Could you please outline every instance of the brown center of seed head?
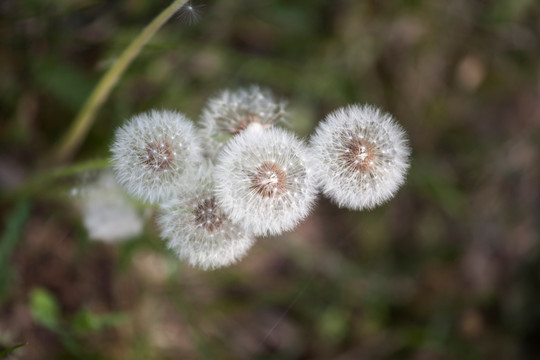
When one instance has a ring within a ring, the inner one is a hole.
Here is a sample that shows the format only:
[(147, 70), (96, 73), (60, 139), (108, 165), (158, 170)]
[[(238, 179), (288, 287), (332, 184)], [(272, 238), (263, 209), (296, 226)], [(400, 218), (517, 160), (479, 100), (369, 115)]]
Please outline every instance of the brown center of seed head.
[(169, 144), (165, 142), (159, 142), (157, 143), (148, 143), (145, 149), (145, 153), (143, 156), (143, 160), (144, 164), (156, 171), (161, 171), (166, 170), (171, 168), (174, 157), (174, 153)]
[(251, 184), (250, 188), (263, 197), (271, 197), (283, 193), (286, 189), (286, 185), (287, 177), (285, 171), (273, 162), (265, 162), (259, 166), (251, 177)]
[(239, 118), (238, 121), (235, 125), (234, 135), (238, 134), (248, 127), (251, 123), (260, 123), (260, 119), (257, 115), (250, 113), (248, 113), (244, 116)]
[(347, 166), (361, 172), (369, 172), (372, 168), (376, 157), (375, 152), (374, 146), (366, 140), (353, 137), (345, 146), (346, 151), (344, 152), (342, 156)]
[(223, 214), (221, 210), (218, 206), (214, 197), (202, 200), (197, 203), (194, 213), (195, 217), (195, 224), (204, 228), (208, 231), (212, 232), (218, 230), (223, 224), (225, 215)]

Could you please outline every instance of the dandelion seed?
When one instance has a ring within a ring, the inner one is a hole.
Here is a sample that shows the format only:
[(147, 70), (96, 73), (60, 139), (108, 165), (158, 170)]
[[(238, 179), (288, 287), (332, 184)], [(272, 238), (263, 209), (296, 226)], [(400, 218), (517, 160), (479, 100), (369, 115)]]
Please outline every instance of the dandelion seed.
[(185, 5), (180, 8), (178, 12), (178, 19), (182, 22), (191, 25), (197, 23), (200, 18), (201, 10), (204, 5), (194, 5), (191, 1), (187, 1)]
[(334, 201), (340, 206), (360, 210), (366, 208), (372, 208), (383, 203), (392, 197), (405, 179), (405, 175), (409, 166), (408, 160), (410, 152), (405, 133), (390, 115), (382, 112), (377, 108), (370, 106), (353, 105), (335, 111), (327, 116), (324, 122), (320, 124), (311, 140), (311, 146), (315, 161), (314, 165), (315, 173), (324, 194)]
[(179, 184), (186, 184), (203, 160), (201, 142), (192, 123), (182, 114), (172, 111), (154, 111), (135, 116), (124, 126), (117, 130), (114, 142), (111, 150), (113, 154), (112, 159), (113, 167), (117, 180), (129, 194), (139, 199), (153, 203), (161, 201), (169, 197), (179, 188)]
[(206, 270), (226, 266), (236, 262), (243, 257), (254, 243), (254, 237), (230, 220), (217, 203), (212, 190), (212, 182), (204, 180), (186, 192), (179, 192), (170, 200), (161, 206), (161, 214), (158, 219), (162, 237), (167, 239), (168, 247), (174, 251), (180, 258), (188, 261), (192, 266), (196, 266)]
[(303, 143), (290, 133), (282, 129), (272, 128), (264, 131), (257, 127), (250, 126), (246, 131), (235, 137), (230, 141), (219, 156), (214, 176), (216, 187), (216, 197), (220, 205), (233, 221), (254, 232), (255, 235), (276, 235), (293, 228), (308, 215), (315, 200), (316, 196), (308, 151)]

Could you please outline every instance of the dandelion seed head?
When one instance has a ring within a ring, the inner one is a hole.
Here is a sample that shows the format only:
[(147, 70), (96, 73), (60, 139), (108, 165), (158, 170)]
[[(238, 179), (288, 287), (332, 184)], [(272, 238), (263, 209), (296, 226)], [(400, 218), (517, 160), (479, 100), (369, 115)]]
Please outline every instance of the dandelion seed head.
[(209, 100), (203, 110), (201, 117), (202, 133), (207, 141), (213, 148), (212, 155), (215, 157), (223, 145), (224, 141), (219, 140), (227, 140), (232, 136), (239, 134), (253, 124), (258, 124), (264, 129), (285, 121), (285, 101), (278, 101), (270, 91), (256, 86), (239, 89), (234, 91), (229, 90), (225, 90)]
[(172, 111), (153, 111), (137, 115), (132, 118), (123, 126), (117, 130), (112, 148), (112, 157), (113, 169), (117, 180), (129, 194), (139, 199), (153, 203), (161, 201), (172, 195), (178, 188), (178, 184), (189, 183), (197, 168), (203, 161), (201, 141), (192, 123), (182, 114)]
[(340, 206), (358, 210), (374, 207), (383, 203), (391, 198), (404, 181), (409, 165), (409, 159), (410, 151), (405, 133), (401, 127), (397, 124), (391, 115), (384, 113), (375, 107), (369, 106), (352, 105), (335, 111), (327, 116), (325, 120), (320, 124), (311, 140), (311, 146), (314, 157), (314, 167), (315, 175), (324, 194)]
[(161, 212), (158, 221), (162, 237), (167, 240), (168, 247), (174, 251), (180, 258), (185, 260), (192, 265), (206, 270), (225, 266), (235, 263), (245, 255), (254, 242), (254, 238), (251, 234), (232, 222), (218, 204), (214, 196), (212, 183), (206, 179), (187, 191), (178, 193), (171, 199), (161, 206)]
[(263, 131), (246, 131), (233, 138), (223, 150), (218, 159), (214, 175), (216, 195), (219, 204), (233, 221), (252, 231), (256, 235), (276, 235), (292, 229), (309, 214), (316, 198), (316, 192), (314, 179), (309, 170), (310, 162), (306, 146), (292, 134), (282, 129), (274, 127)]
[(119, 241), (136, 236), (141, 233), (143, 226), (143, 220), (131, 201), (116, 182), (111, 172), (107, 171), (100, 174), (97, 179), (85, 185), (74, 195), (81, 210), (83, 220), (83, 224), (87, 231), (90, 239), (111, 242)]

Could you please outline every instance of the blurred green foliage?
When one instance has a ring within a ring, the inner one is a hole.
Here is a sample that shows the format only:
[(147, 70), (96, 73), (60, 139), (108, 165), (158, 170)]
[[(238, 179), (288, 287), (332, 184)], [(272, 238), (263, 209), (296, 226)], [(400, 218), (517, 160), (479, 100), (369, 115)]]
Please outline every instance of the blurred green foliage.
[[(45, 161), (73, 119), (89, 92), (126, 46), (168, 1), (4, 0), (0, 4), (0, 174), (2, 227), (0, 245), (0, 347), (29, 342), (12, 353), (13, 357), (37, 359), (419, 359), (538, 359), (540, 331), (540, 224), (540, 154), (540, 3), (536, 0), (451, 1), (439, 0), (360, 1), (284, 0), (193, 2), (203, 6), (200, 22), (191, 27), (174, 18), (157, 34), (127, 71), (99, 113), (97, 121), (73, 162), (65, 169), (48, 169)], [(411, 138), (412, 162), (407, 184), (390, 203), (370, 212), (343, 211), (322, 198), (314, 214), (295, 231), (278, 238), (261, 239), (240, 264), (213, 272), (201, 272), (179, 262), (165, 247), (149, 214), (144, 234), (130, 242), (111, 245), (89, 242), (69, 196), (70, 188), (82, 186), (77, 173), (103, 166), (114, 130), (133, 114), (153, 108), (175, 108), (196, 120), (207, 98), (220, 90), (254, 83), (266, 86), (289, 102), (289, 127), (307, 138), (321, 118), (333, 109), (353, 102), (372, 103), (394, 114)]]
[(16, 345), (7, 349), (3, 350), (0, 351), (0, 357), (5, 357), (14, 351), (26, 345), (27, 344), (20, 344)]
[(59, 306), (52, 294), (43, 289), (33, 289), (30, 294), (30, 311), (34, 319), (40, 324), (53, 330), (57, 329), (59, 324), (60, 310)]
[(21, 201), (15, 207), (6, 221), (5, 228), (0, 239), (0, 302), (8, 295), (10, 286), (12, 286), (12, 278), (14, 275), (11, 268), (10, 259), (14, 250), (21, 238), (22, 228), (29, 217), (30, 207), (29, 203), (26, 201)]

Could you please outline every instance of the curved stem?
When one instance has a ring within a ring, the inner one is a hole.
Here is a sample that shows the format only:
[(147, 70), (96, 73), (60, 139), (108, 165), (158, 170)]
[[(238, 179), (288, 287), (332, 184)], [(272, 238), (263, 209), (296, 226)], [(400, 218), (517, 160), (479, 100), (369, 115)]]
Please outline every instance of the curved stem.
[(60, 163), (69, 159), (77, 148), (82, 142), (93, 123), (97, 112), (106, 100), (121, 76), (137, 56), (145, 45), (155, 34), (188, 0), (175, 0), (165, 9), (149, 24), (141, 32), (129, 45), (114, 64), (103, 76), (86, 101), (57, 148), (53, 155), (53, 163)]
[(90, 170), (94, 170), (106, 168), (110, 166), (108, 159), (99, 159), (76, 164), (39, 173), (31, 177), (18, 188), (8, 191), (0, 193), (0, 200), (5, 200), (28, 197), (46, 188), (51, 181), (85, 172)]

